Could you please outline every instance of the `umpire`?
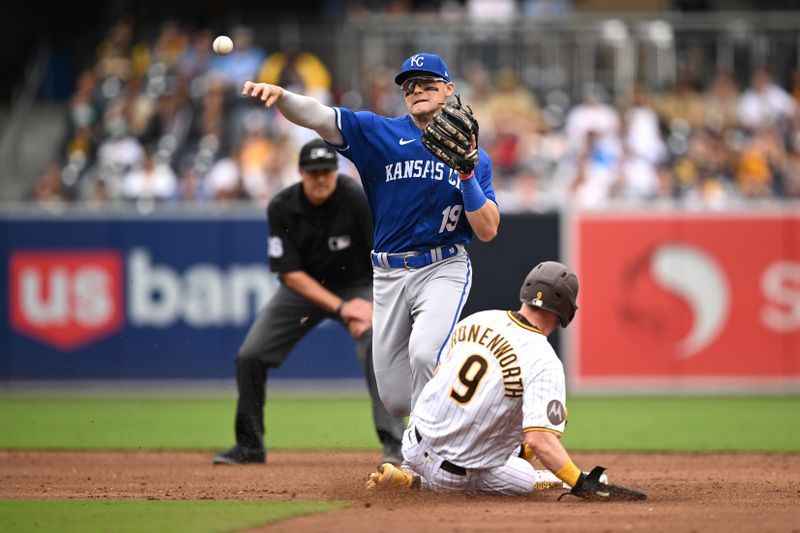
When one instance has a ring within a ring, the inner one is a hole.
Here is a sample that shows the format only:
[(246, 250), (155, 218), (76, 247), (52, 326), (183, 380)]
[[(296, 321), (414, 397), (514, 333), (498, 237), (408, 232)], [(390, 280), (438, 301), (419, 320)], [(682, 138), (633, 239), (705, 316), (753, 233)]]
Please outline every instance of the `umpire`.
[(264, 410), (268, 369), (279, 366), (304, 335), (325, 318), (333, 318), (345, 324), (356, 342), (356, 351), (366, 373), (376, 431), (383, 446), (383, 462), (402, 463), (401, 447), (404, 419), (389, 416), (379, 398), (372, 363), (372, 267), (369, 256), (373, 245), (371, 216), (364, 192), (354, 179), (337, 173), (338, 164), (336, 152), (318, 138), (302, 146), (298, 166), (303, 181), (286, 188), (276, 195), (267, 208), (270, 235), (268, 245), (271, 270), (278, 273), (282, 283), (274, 296), (261, 311), (249, 330), (236, 359), (238, 402), (235, 422), (236, 446), (214, 456), (213, 464), (266, 463), (266, 450), (264, 444)]

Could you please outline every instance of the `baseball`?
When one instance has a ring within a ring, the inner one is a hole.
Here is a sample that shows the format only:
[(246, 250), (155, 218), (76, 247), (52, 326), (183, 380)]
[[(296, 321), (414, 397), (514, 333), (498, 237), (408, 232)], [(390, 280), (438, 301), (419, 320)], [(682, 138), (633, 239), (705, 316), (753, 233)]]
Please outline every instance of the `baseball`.
[(220, 55), (226, 55), (232, 52), (233, 48), (233, 42), (229, 36), (222, 35), (215, 38), (212, 45), (214, 52)]

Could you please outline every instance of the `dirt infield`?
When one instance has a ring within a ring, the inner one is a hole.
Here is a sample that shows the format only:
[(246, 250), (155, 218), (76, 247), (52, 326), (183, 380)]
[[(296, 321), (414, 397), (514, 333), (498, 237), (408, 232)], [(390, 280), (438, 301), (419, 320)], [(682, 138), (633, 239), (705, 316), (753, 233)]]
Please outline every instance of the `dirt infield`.
[(0, 452), (0, 498), (175, 499), (212, 499), (269, 500), (290, 499), (351, 501), (349, 508), (291, 520), (258, 529), (262, 531), (415, 531), (627, 531), (800, 531), (800, 455), (740, 454), (641, 454), (619, 453), (574, 454), (575, 462), (587, 469), (597, 464), (605, 465), (612, 480), (647, 492), (648, 501), (631, 503), (587, 502), (575, 499), (556, 503), (559, 491), (544, 491), (522, 498), (415, 493), (398, 495), (368, 493), (361, 487), (378, 456), (372, 453), (303, 453), (271, 452), (268, 466), (211, 466), (209, 453), (104, 452)]

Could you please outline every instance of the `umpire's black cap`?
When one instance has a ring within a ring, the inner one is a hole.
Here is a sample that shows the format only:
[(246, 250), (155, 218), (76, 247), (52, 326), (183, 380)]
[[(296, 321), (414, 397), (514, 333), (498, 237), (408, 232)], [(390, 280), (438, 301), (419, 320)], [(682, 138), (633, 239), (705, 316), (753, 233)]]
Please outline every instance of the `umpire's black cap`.
[(316, 139), (304, 145), (301, 149), (299, 159), (299, 167), (301, 171), (308, 171), (324, 169), (325, 170), (332, 170), (338, 168), (338, 161), (336, 152), (321, 139)]

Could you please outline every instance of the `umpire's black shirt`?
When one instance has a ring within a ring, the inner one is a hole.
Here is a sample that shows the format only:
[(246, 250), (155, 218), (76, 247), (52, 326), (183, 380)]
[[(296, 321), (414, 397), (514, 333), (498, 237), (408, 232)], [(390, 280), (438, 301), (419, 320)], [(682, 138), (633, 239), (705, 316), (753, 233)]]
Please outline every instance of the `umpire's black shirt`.
[(277, 194), (266, 208), (269, 226), (269, 259), (271, 271), (281, 273), (302, 270), (325, 286), (332, 288), (344, 288), (367, 284), (372, 280), (372, 266), (370, 256), (373, 244), (373, 233), (371, 216), (364, 191), (355, 179), (339, 174), (334, 192), (322, 205), (316, 206), (309, 202), (303, 191), (302, 182), (289, 186)]

